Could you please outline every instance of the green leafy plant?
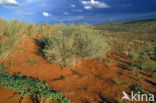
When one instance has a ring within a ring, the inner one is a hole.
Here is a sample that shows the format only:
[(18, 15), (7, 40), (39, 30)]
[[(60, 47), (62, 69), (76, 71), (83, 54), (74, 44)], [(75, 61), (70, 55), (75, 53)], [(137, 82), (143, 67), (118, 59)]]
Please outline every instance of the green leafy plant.
[[(63, 97), (62, 94), (55, 91), (51, 88), (48, 85), (48, 84), (42, 81), (35, 78), (30, 78), (21, 74), (16, 74), (12, 75), (3, 71), (1, 71), (0, 74), (0, 85), (4, 87), (10, 89), (19, 91), (13, 96), (15, 97), (19, 97), (24, 98), (29, 97), (34, 100), (39, 100), (40, 97), (42, 102), (43, 103), (44, 100), (48, 101), (46, 103), (51, 100), (56, 102), (57, 103), (71, 103), (71, 101), (67, 98)], [(5, 69), (3, 65), (0, 69)], [(22, 99), (24, 103), (24, 101), (26, 99)]]
[(5, 73), (5, 70), (9, 69), (7, 68), (2, 64), (0, 64), (0, 73)]
[(139, 93), (137, 92), (143, 93), (143, 87), (142, 89), (141, 85), (131, 85), (130, 87), (134, 92)]

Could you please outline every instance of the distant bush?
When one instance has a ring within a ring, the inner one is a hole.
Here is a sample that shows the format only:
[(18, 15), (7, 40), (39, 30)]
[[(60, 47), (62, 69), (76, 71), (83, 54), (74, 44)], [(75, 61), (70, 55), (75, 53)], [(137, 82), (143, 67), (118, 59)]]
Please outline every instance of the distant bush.
[(34, 34), (39, 32), (39, 26), (36, 24), (32, 24), (30, 23), (26, 25), (26, 30), (27, 30), (26, 34), (32, 37), (34, 36)]
[(104, 37), (104, 36), (101, 35), (99, 31), (91, 29), (89, 26), (79, 25), (71, 25), (67, 26), (61, 25), (63, 26), (57, 27), (58, 29), (50, 35), (45, 38), (40, 40), (44, 45), (44, 46), (42, 51), (45, 57), (49, 62), (64, 65), (62, 66), (71, 65), (75, 65), (80, 59), (85, 58), (100, 58), (104, 57), (104, 56), (108, 50), (107, 42), (106, 41)]
[(129, 51), (129, 55), (132, 60), (137, 60), (139, 57), (139, 53), (136, 51)]
[(150, 60), (141, 60), (139, 64), (139, 65), (141, 68), (141, 69), (149, 71), (156, 71), (156, 61)]

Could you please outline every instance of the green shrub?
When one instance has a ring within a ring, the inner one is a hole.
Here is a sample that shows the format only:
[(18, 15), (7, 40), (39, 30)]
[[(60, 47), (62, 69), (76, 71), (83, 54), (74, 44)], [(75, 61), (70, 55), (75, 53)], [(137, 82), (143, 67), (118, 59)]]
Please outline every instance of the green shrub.
[(68, 25), (70, 26), (63, 26), (53, 33), (53, 35), (50, 35), (40, 41), (44, 46), (42, 51), (45, 56), (46, 59), (52, 63), (60, 64), (65, 66), (68, 65), (75, 65), (78, 61), (79, 59), (86, 58), (102, 58), (108, 50), (108, 48), (107, 43), (105, 39), (98, 31), (90, 29), (88, 26)]
[(153, 47), (151, 43), (146, 43), (144, 47), (143, 45), (144, 50), (147, 52), (153, 51)]
[(131, 59), (133, 60), (137, 60), (139, 57), (139, 53), (138, 53), (135, 51), (131, 51), (128, 53)]
[(156, 71), (156, 62), (152, 60), (144, 60), (140, 61), (139, 65), (141, 69), (149, 71)]

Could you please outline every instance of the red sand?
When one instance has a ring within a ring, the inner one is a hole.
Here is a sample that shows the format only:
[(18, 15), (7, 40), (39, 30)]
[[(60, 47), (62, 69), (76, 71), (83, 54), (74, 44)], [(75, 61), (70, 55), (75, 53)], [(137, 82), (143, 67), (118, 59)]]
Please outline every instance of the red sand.
[[(59, 66), (58, 65), (50, 64), (40, 56), (38, 54), (39, 48), (36, 44), (30, 37), (26, 35), (22, 35), (21, 41), (16, 45), (16, 47), (10, 55), (8, 59), (5, 63), (9, 68), (9, 73), (12, 73), (19, 72), (25, 75), (40, 79), (47, 82), (51, 88), (52, 87), (55, 90), (62, 93), (63, 95), (67, 97), (72, 101), (76, 103), (110, 103), (108, 102), (114, 103), (119, 102), (119, 100), (123, 97), (122, 92), (123, 90), (129, 92), (132, 90), (129, 87), (130, 83), (132, 85), (142, 85), (145, 91), (146, 90), (147, 90), (152, 93), (156, 93), (156, 88), (154, 84), (152, 84), (156, 82), (156, 79), (150, 77), (148, 73), (147, 72), (139, 73), (133, 72), (128, 69), (123, 69), (118, 67), (115, 63), (111, 66), (106, 65), (106, 61), (105, 60), (101, 61), (93, 60), (82, 60), (74, 67), (67, 67), (63, 69)], [(13, 91), (2, 88), (0, 88), (0, 103), (17, 103), (18, 99), (7, 100), (9, 99), (7, 98), (13, 95)], [(31, 63), (28, 63), (29, 60), (33, 60), (37, 62), (37, 64), (31, 65)], [(145, 79), (141, 81), (138, 80), (137, 75), (141, 75), (140, 76)], [(72, 71), (78, 71), (81, 75), (74, 74)], [(117, 79), (120, 83), (120, 85), (116, 85), (115, 82)], [(31, 103), (31, 100), (26, 102)]]

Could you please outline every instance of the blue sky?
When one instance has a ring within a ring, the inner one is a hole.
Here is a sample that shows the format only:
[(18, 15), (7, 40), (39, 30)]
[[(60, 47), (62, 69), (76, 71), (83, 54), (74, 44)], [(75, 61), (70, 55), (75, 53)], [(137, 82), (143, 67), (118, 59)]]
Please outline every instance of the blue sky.
[(27, 22), (38, 23), (38, 24), (45, 23), (51, 24), (60, 23), (60, 20), (61, 21), (67, 24), (74, 23), (81, 23), (96, 24), (109, 22), (128, 21), (135, 20), (152, 18), (156, 18), (156, 0), (0, 0), (0, 17), (7, 19), (17, 19), (21, 21)]

